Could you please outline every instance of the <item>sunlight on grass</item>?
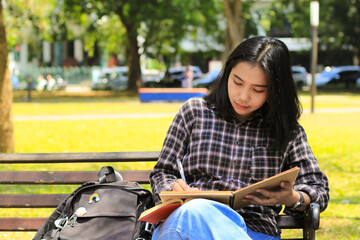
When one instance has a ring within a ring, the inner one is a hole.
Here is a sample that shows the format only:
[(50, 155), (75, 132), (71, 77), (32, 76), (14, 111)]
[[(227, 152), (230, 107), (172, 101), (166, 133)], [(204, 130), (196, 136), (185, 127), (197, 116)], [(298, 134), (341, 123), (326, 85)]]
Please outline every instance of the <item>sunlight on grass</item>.
[(14, 115), (17, 116), (50, 115), (65, 115), (100, 114), (110, 114), (133, 113), (176, 113), (181, 105), (182, 104), (178, 102), (172, 103), (142, 103), (138, 101), (118, 101), (109, 99), (111, 100), (104, 102), (103, 101), (97, 102), (93, 101), (83, 102), (64, 102), (66, 103), (59, 102), (55, 103), (43, 102), (21, 103), (14, 103), (13, 107)]
[[(357, 95), (348, 94), (338, 95), (335, 94), (331, 95), (317, 95), (315, 98), (315, 109), (328, 108), (360, 108), (360, 97)], [(303, 105), (304, 109), (310, 109), (311, 105), (311, 99), (310, 94), (301, 94), (300, 97), (301, 101)]]
[[(40, 153), (51, 152), (103, 152), (126, 151), (160, 151), (167, 129), (171, 122), (172, 118), (150, 118), (148, 119), (112, 119), (90, 120), (68, 120), (46, 121), (20, 121), (15, 123), (16, 152), (20, 153), (29, 152), (36, 152)], [(32, 142), (26, 137), (31, 135)]]

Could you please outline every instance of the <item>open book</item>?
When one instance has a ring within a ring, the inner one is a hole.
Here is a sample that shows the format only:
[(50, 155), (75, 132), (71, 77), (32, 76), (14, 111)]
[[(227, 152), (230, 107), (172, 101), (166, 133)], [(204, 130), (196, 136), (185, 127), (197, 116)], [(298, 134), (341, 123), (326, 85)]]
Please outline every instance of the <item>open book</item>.
[(262, 189), (275, 190), (280, 187), (280, 182), (285, 181), (289, 182), (293, 185), (300, 169), (297, 167), (293, 168), (253, 184), (235, 191), (164, 191), (159, 194), (162, 203), (154, 207), (144, 211), (139, 217), (139, 221), (144, 221), (155, 224), (165, 219), (174, 211), (179, 207), (186, 202), (196, 198), (203, 198), (223, 203), (234, 209), (238, 209), (245, 206), (241, 199), (246, 195), (251, 194), (255, 194), (261, 197), (261, 194), (257, 193), (255, 189)]

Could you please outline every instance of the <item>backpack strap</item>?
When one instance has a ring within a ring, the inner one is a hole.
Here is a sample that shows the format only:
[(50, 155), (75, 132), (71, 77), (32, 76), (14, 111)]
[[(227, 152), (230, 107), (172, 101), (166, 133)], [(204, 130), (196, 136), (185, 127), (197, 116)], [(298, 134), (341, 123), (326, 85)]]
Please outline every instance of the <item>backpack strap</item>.
[(106, 166), (101, 168), (98, 174), (98, 179), (99, 183), (107, 183), (119, 181), (123, 181), (123, 176), (112, 167), (110, 166)]

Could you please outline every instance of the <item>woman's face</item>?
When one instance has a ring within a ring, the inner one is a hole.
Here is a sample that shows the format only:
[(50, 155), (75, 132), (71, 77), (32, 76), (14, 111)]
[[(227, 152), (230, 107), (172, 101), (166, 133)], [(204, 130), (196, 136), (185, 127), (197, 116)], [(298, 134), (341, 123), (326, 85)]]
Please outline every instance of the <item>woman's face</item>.
[(254, 65), (247, 62), (240, 62), (231, 70), (228, 81), (228, 89), (229, 99), (233, 108), (237, 118), (241, 121), (245, 121), (250, 117), (253, 112), (262, 107), (265, 102), (267, 98), (267, 93), (268, 89), (267, 87), (268, 81), (265, 73), (262, 68), (257, 65)]

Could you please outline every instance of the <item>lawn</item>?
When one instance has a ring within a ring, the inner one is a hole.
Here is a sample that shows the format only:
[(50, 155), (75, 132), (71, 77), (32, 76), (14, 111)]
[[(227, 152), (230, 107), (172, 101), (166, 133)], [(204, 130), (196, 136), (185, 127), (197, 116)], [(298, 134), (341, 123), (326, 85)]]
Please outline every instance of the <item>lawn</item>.
[[(86, 100), (76, 99), (63, 102), (59, 100), (43, 101), (35, 101), (31, 103), (15, 102), (13, 106), (14, 115), (16, 152), (20, 153), (43, 152), (88, 152), (111, 151), (160, 151), (168, 126), (182, 103), (140, 103), (136, 99), (128, 100), (113, 98), (92, 99), (86, 98)], [(360, 110), (349, 113), (333, 112), (338, 108), (360, 108), (360, 96), (354, 94), (328, 95), (324, 94), (317, 97), (315, 108), (319, 113), (312, 114), (304, 113), (300, 120), (307, 133), (309, 142), (322, 170), (326, 173), (329, 178), (331, 200), (327, 210), (321, 214), (321, 223), (320, 228), (317, 232), (317, 239), (360, 239), (357, 233), (360, 229), (359, 207), (360, 201), (360, 147)], [(37, 166), (43, 169), (60, 169), (67, 170), (72, 169), (97, 170), (101, 166), (97, 164), (75, 164), (48, 165)], [(9, 211), (0, 211), (0, 216), (39, 215), (48, 215), (53, 210), (36, 211), (25, 209), (16, 209)], [(118, 118), (98, 119), (46, 119), (45, 116), (103, 115), (119, 114)], [(29, 187), (25, 189), (0, 189), (2, 191), (23, 193), (48, 191), (59, 192), (65, 189), (70, 192), (71, 187), (54, 186), (47, 189)], [(34, 233), (0, 233), (0, 239), (31, 239)], [(118, 169), (151, 169), (153, 162), (141, 165), (111, 164)], [(29, 170), (36, 166), (30, 165), (23, 165), (15, 167), (3, 165), (1, 169), (24, 169)], [(300, 98), (306, 111), (310, 108), (310, 97), (304, 95)], [(43, 119), (24, 120), (19, 117), (44, 116)], [(297, 232), (291, 231), (285, 231), (285, 236), (293, 236)], [(153, 113), (162, 114), (158, 117), (149, 115)], [(319, 112), (326, 109), (330, 109), (328, 113)], [(134, 118), (130, 118), (128, 114), (136, 114)], [(138, 113), (147, 114), (144, 118)]]

